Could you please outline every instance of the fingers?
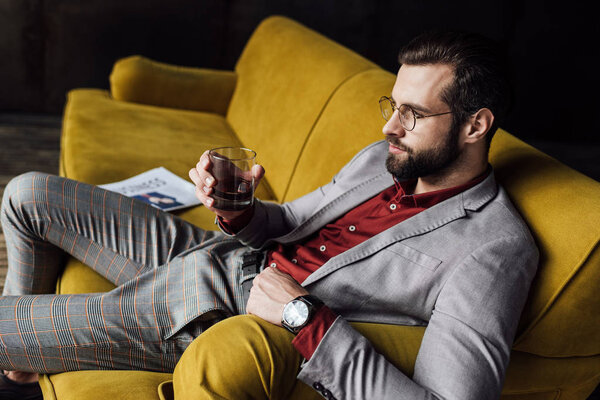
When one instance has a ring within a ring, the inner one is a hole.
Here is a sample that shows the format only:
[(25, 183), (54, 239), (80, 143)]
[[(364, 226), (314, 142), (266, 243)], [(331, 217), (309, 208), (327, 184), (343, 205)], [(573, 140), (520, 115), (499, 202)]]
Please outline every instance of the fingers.
[[(232, 220), (246, 212), (246, 210), (236, 211), (226, 211), (213, 208), (215, 201), (212, 196), (214, 192), (217, 182), (212, 173), (213, 165), (209, 156), (209, 152), (207, 149), (201, 156), (197, 164), (192, 168), (188, 172), (189, 177), (195, 186), (195, 195), (202, 203), (206, 207), (219, 216), (227, 220)], [(264, 168), (260, 165), (253, 165), (251, 172), (254, 182), (255, 189), (265, 173)]]
[(195, 195), (205, 206), (210, 207), (213, 205), (214, 201), (210, 196), (213, 192), (216, 181), (210, 172), (211, 162), (207, 151), (205, 151), (200, 158), (196, 166), (189, 171), (188, 174), (190, 178), (195, 185)]
[(264, 176), (265, 172), (265, 171), (261, 164), (257, 164), (252, 166), (252, 173), (254, 180), (254, 187), (256, 188), (258, 185), (263, 176)]
[(212, 189), (204, 187), (202, 188), (196, 186), (195, 191), (195, 195), (202, 203), (204, 205), (212, 210), (212, 207), (214, 203), (214, 199), (213, 198), (209, 196), (211, 192)]

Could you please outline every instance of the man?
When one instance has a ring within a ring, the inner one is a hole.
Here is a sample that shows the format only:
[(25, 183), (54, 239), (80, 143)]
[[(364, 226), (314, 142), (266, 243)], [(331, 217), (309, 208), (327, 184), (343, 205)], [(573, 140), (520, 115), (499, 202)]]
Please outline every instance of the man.
[[(233, 343), (252, 352), (261, 345), (248, 346), (249, 333), (233, 338), (224, 317), (248, 313), (292, 331), (295, 337), (276, 350), (283, 354), (295, 347), (305, 360), (301, 367), (285, 362), (268, 371), (272, 379), (242, 387), (242, 378), (266, 367), (240, 360), (236, 371), (226, 370), (217, 380), (231, 378), (233, 382), (211, 382), (207, 374), (223, 365), (202, 365), (201, 384), (206, 398), (284, 397), (290, 390), (270, 387), (290, 383), (289, 371), (328, 398), (411, 399), (419, 398), (484, 399), (499, 397), (517, 324), (537, 263), (537, 250), (527, 228), (494, 178), (487, 160), (488, 146), (499, 119), (507, 108), (508, 91), (496, 52), (486, 40), (474, 34), (436, 33), (418, 36), (401, 51), (399, 72), (391, 96), (380, 99), (386, 139), (364, 148), (325, 186), (297, 200), (281, 205), (257, 201), (252, 209), (230, 213), (212, 208), (214, 181), (206, 152), (189, 175), (197, 187), (197, 197), (216, 214), (224, 234), (203, 231), (171, 216), (92, 186), (42, 174), (25, 174), (9, 184), (3, 201), (2, 218), (9, 250), (9, 273), (4, 297), (0, 299), (0, 367), (9, 370), (48, 372), (97, 368), (171, 370), (187, 346), (208, 327), (215, 325), (198, 339), (221, 337), (226, 348)], [(411, 378), (400, 372), (347, 322), (352, 321), (427, 326)], [(106, 294), (45, 296), (31, 294), (52, 292), (54, 279), (59, 272), (61, 248), (68, 251), (119, 286)], [(219, 345), (202, 347), (219, 360)], [(254, 169), (257, 181), (265, 174), (261, 166)], [(8, 378), (28, 378), (11, 373)]]

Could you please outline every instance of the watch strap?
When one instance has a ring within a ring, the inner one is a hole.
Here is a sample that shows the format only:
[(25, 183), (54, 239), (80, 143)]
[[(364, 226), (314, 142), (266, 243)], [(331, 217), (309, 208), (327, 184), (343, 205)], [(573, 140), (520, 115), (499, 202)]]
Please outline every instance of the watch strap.
[(324, 304), (318, 297), (308, 294), (310, 295), (305, 295), (297, 297), (296, 300), (306, 301), (304, 302), (311, 306), (315, 309), (312, 311), (315, 311)]

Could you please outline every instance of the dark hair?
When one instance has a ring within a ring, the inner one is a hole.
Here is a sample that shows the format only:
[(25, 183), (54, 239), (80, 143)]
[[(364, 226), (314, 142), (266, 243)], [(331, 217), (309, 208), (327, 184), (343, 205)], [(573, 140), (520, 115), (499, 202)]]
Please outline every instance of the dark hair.
[(445, 64), (452, 66), (454, 71), (454, 81), (442, 90), (442, 100), (448, 104), (453, 114), (453, 128), (458, 128), (473, 114), (482, 108), (489, 108), (494, 115), (494, 122), (486, 136), (488, 146), (500, 123), (502, 123), (511, 106), (512, 94), (508, 76), (507, 60), (497, 43), (479, 34), (464, 32), (426, 32), (413, 39), (400, 51), (399, 58), (400, 64), (414, 65)]

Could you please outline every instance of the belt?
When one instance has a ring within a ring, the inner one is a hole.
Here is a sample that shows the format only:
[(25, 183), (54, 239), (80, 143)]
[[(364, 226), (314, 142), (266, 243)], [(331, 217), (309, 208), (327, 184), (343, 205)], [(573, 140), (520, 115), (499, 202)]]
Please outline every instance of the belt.
[(242, 283), (241, 283), (244, 299), (244, 304), (247, 304), (251, 289), (253, 285), (253, 278), (261, 272), (265, 255), (264, 251), (249, 251), (242, 255), (241, 279)]

